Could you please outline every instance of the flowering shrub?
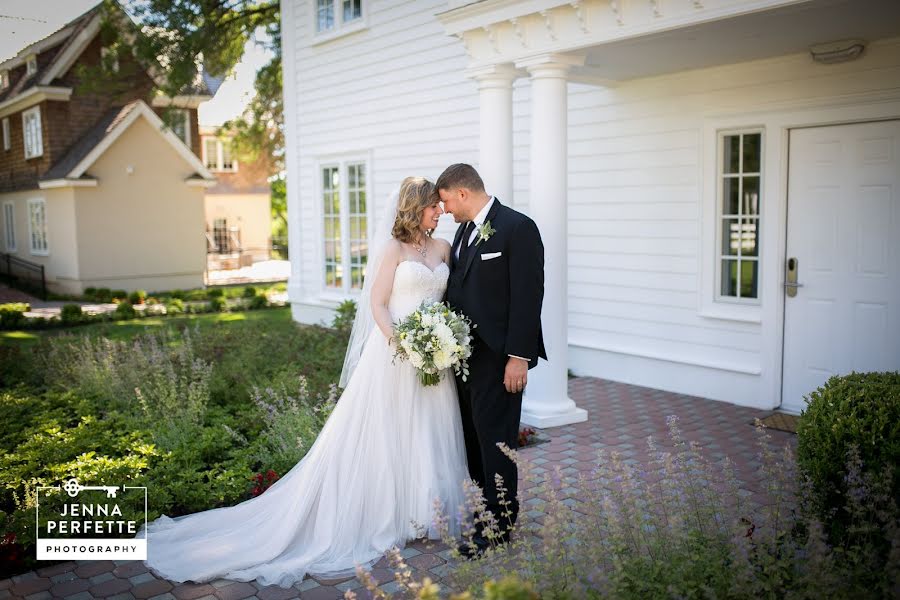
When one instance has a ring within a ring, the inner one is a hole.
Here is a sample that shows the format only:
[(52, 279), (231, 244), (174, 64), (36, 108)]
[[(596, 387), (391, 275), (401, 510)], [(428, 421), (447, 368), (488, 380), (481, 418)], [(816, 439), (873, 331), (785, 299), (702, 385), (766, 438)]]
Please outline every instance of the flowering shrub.
[(533, 428), (529, 427), (524, 427), (519, 430), (518, 435), (518, 445), (520, 448), (528, 445), (528, 444), (533, 442), (536, 437), (536, 432)]
[[(675, 417), (669, 418), (669, 436), (673, 450), (660, 450), (652, 439), (647, 439), (651, 459), (643, 464), (626, 461), (618, 454), (598, 451), (596, 467), (591, 473), (566, 476), (559, 466), (541, 476), (520, 454), (500, 445), (505, 454), (518, 464), (520, 476), (538, 486), (533, 496), (520, 484), (519, 504), (542, 509), (546, 516), (535, 518), (522, 511), (514, 528), (501, 527), (487, 510), (479, 487), (469, 484), (466, 489), (466, 504), (458, 516), (475, 515), (464, 531), (470, 544), (475, 522), (484, 524), (486, 538), (496, 541), (502, 529), (514, 531), (510, 544), (494, 544), (479, 560), (463, 560), (447, 532), (448, 515), (436, 510), (435, 525), (442, 531), (456, 563), (442, 585), (462, 594), (456, 598), (529, 598), (526, 591), (513, 591), (503, 596), (491, 596), (486, 581), (499, 590), (503, 581), (530, 587), (541, 598), (603, 598), (626, 599), (663, 598), (886, 598), (897, 593), (900, 582), (900, 520), (895, 505), (884, 513), (879, 531), (870, 531), (869, 543), (832, 547), (826, 542), (823, 523), (803, 510), (809, 489), (805, 484), (798, 486), (794, 458), (788, 446), (780, 454), (772, 449), (770, 435), (758, 424), (758, 448), (765, 480), (765, 501), (760, 505), (745, 500), (728, 458), (718, 465), (710, 464), (697, 444), (683, 440)], [(431, 581), (407, 581), (400, 586), (407, 596), (435, 598), (441, 590)], [(854, 497), (863, 498), (875, 492), (859, 474), (859, 463), (848, 463)], [(872, 541), (885, 540), (893, 550), (887, 560), (881, 560)], [(843, 509), (858, 514), (866, 508), (852, 501)], [(500, 480), (501, 505), (508, 507)], [(366, 573), (358, 576), (368, 586)]]
[(250, 493), (251, 497), (255, 497), (260, 495), (279, 479), (279, 477), (275, 471), (270, 469), (264, 473), (257, 473), (251, 478), (252, 486)]
[(309, 441), (314, 440), (336, 404), (338, 395), (337, 387), (332, 384), (327, 395), (315, 398), (310, 394), (307, 379), (301, 375), (296, 395), (291, 395), (283, 385), (279, 390), (269, 386), (264, 389), (254, 386), (251, 393), (251, 398), (263, 415), (264, 425), (262, 432), (254, 441), (252, 452), (253, 458), (262, 464), (270, 465), (279, 472), (284, 473), (294, 466), (305, 454), (308, 449)]
[(74, 390), (100, 403), (108, 412), (114, 409), (146, 422), (155, 432), (156, 441), (166, 448), (172, 448), (190, 437), (189, 429), (202, 423), (209, 399), (209, 382), (213, 366), (195, 355), (193, 339), (200, 332), (196, 329), (186, 328), (177, 336), (168, 329), (138, 336), (130, 343), (81, 336), (75, 343), (51, 346), (46, 361), (48, 382), (63, 390)]

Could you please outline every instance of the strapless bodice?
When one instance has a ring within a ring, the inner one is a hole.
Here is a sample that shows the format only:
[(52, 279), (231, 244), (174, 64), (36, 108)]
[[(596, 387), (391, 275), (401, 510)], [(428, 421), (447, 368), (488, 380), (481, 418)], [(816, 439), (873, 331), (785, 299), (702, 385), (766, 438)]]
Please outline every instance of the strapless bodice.
[(398, 264), (395, 271), (392, 292), (388, 305), (392, 318), (395, 322), (402, 319), (417, 309), (425, 301), (433, 302), (442, 300), (446, 289), (449, 276), (449, 268), (447, 264), (442, 262), (433, 271), (424, 263), (412, 260), (404, 260)]

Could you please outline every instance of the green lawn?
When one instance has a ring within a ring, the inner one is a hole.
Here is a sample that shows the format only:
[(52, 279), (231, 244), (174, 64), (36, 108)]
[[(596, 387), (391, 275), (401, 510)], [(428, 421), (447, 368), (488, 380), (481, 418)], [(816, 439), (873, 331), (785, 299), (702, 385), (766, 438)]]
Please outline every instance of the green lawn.
[(63, 334), (87, 335), (93, 337), (105, 337), (109, 339), (123, 341), (131, 339), (140, 334), (150, 331), (157, 331), (165, 327), (178, 328), (198, 323), (201, 329), (232, 322), (242, 322), (266, 324), (279, 323), (286, 324), (292, 321), (289, 307), (281, 307), (261, 310), (220, 313), (211, 313), (189, 314), (172, 317), (151, 317), (122, 321), (114, 321), (89, 324), (62, 329), (56, 328), (41, 330), (24, 330), (0, 331), (0, 345), (9, 344), (32, 344), (43, 338), (49, 338)]

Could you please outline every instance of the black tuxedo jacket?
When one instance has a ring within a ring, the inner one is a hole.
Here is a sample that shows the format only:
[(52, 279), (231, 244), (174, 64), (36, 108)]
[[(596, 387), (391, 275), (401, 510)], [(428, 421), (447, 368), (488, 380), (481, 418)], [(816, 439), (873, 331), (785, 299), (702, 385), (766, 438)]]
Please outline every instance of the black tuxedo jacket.
[(529, 369), (536, 366), (538, 357), (547, 358), (542, 335), (541, 312), (544, 289), (544, 251), (539, 231), (533, 220), (523, 214), (503, 205), (496, 198), (485, 219), (495, 231), (487, 240), (481, 241), (477, 233), (470, 247), (464, 264), (456, 259), (457, 248), (461, 246), (465, 224), (461, 224), (456, 233), (451, 252), (451, 273), (447, 290), (447, 302), (455, 309), (470, 317), (475, 326), (474, 333), (494, 352), (501, 355), (513, 355), (529, 359)]

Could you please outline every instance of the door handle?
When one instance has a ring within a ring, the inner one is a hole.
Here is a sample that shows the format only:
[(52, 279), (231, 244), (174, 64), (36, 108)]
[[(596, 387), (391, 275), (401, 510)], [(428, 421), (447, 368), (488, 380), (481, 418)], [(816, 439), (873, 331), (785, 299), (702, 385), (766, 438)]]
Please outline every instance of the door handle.
[(798, 277), (799, 265), (798, 259), (794, 257), (789, 257), (786, 263), (786, 273), (784, 285), (788, 297), (795, 297), (797, 293), (797, 289), (804, 286), (797, 281)]

